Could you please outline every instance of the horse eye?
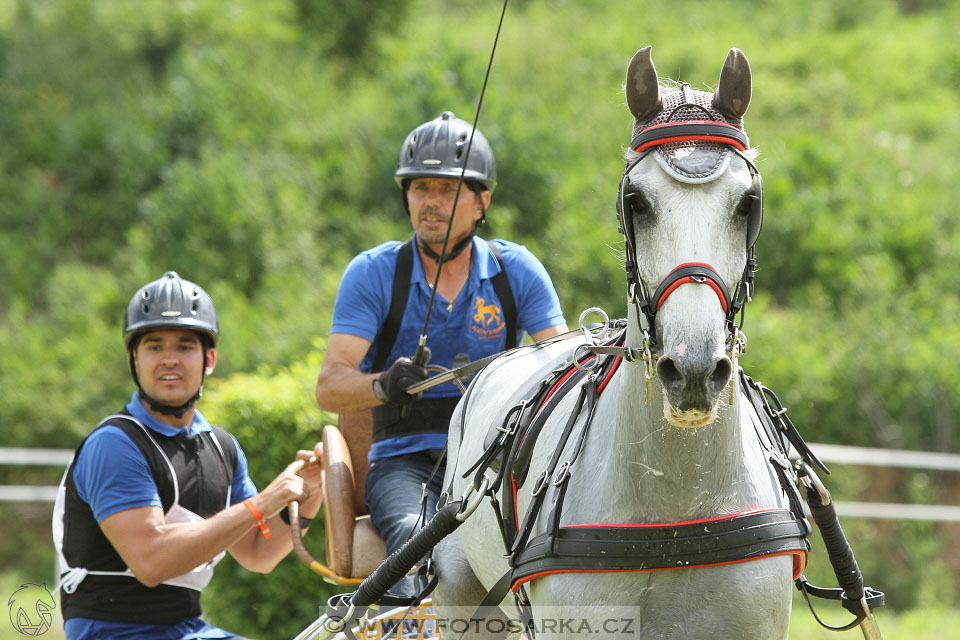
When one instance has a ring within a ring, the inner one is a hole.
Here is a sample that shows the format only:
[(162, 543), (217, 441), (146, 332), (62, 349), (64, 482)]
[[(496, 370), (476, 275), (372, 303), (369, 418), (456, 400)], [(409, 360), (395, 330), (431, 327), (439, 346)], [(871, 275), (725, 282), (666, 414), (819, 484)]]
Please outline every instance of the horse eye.
[(643, 196), (638, 190), (624, 195), (624, 202), (628, 212), (633, 215), (644, 215), (650, 211), (650, 207)]
[(753, 211), (754, 205), (758, 199), (758, 195), (751, 193), (746, 193), (740, 201), (736, 209), (736, 213), (742, 216), (748, 216)]

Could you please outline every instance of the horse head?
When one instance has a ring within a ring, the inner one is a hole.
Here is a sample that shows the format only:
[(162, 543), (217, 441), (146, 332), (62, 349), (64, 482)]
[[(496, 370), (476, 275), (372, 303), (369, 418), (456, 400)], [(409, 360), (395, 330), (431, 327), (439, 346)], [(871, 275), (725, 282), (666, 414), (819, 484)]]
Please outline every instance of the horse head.
[(650, 46), (635, 53), (626, 73), (626, 99), (634, 118), (633, 137), (617, 203), (622, 231), (626, 237), (628, 281), (630, 285), (632, 340), (646, 340), (657, 358), (655, 373), (663, 388), (665, 418), (677, 427), (699, 427), (714, 421), (726, 386), (730, 383), (741, 342), (735, 319), (751, 292), (753, 269), (753, 247), (761, 222), (759, 173), (753, 165), (742, 119), (751, 99), (751, 69), (745, 56), (738, 48), (728, 51), (715, 93), (693, 90), (685, 82), (671, 88), (660, 84), (651, 57)]

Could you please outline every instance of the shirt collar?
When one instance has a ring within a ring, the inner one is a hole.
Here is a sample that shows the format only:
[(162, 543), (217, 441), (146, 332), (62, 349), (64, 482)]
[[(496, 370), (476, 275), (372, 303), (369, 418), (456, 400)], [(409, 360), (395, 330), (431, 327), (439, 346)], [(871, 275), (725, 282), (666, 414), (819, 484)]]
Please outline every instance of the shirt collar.
[[(140, 401), (138, 392), (133, 392), (130, 402), (126, 406), (127, 411), (136, 419), (154, 431), (166, 436), (176, 436), (184, 432), (182, 429), (171, 426), (158, 420), (152, 415), (147, 410)], [(197, 434), (206, 431), (212, 431), (207, 419), (195, 408), (193, 420), (189, 428), (191, 434)]]
[[(496, 260), (486, 241), (475, 234), (472, 239), (473, 251), (472, 258), (473, 262), (469, 279), (477, 281), (491, 278), (500, 271), (496, 264)], [(417, 245), (418, 240), (415, 232), (412, 240), (414, 244), (413, 261), (413, 267), (411, 271), (411, 284), (425, 283), (425, 274)]]

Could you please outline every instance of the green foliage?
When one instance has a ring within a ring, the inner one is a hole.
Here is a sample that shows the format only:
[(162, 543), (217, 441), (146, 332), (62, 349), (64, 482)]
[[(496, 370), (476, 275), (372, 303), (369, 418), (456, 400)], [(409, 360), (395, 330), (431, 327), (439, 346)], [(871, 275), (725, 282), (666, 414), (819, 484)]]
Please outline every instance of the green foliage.
[[(245, 444), (257, 482), (267, 483), (298, 447), (310, 445), (325, 418), (313, 407), (313, 389), (341, 271), (357, 251), (410, 233), (392, 176), (400, 140), (414, 126), (448, 108), (472, 121), (500, 11), (488, 3), (412, 0), (353, 3), (336, 0), (153, 0), (131, 3), (84, 0), (8, 0), (0, 3), (0, 396), (4, 446), (73, 447), (98, 419), (124, 402), (132, 389), (119, 335), (123, 307), (135, 288), (172, 268), (208, 289), (219, 309), (224, 340), (204, 407)], [(739, 46), (751, 58), (755, 94), (746, 123), (764, 174), (766, 218), (758, 246), (758, 294), (747, 310), (747, 370), (777, 391), (810, 441), (958, 451), (960, 304), (954, 275), (960, 270), (960, 231), (956, 216), (960, 98), (960, 6), (937, 0), (860, 0), (845, 3), (661, 0), (525, 0), (508, 8), (479, 124), (496, 151), (500, 179), (483, 235), (521, 241), (542, 258), (557, 286), (570, 324), (589, 305), (623, 315), (625, 292), (613, 202), (632, 123), (621, 91), (626, 63), (638, 48), (652, 43), (660, 76), (711, 86), (728, 47)], [(858, 557), (871, 574), (890, 572), (898, 608), (920, 602), (919, 584), (931, 584), (945, 606), (957, 605), (956, 571), (917, 572), (944, 550), (945, 530), (925, 525), (856, 525)], [(256, 636), (269, 628), (300, 628), (315, 616), (316, 598), (280, 590), (315, 579), (290, 559), (269, 578), (228, 567), (219, 572), (207, 610)], [(830, 484), (850, 500), (870, 491), (870, 484), (853, 472)], [(931, 499), (932, 490), (900, 486), (898, 500)]]
[(0, 321), (0, 399), (0, 423), (10, 426), (5, 430), (4, 445), (73, 448), (102, 416), (119, 408), (133, 388), (123, 347), (120, 324), (128, 295), (121, 290), (117, 277), (105, 269), (64, 260), (50, 270), (42, 288), (42, 297), (19, 296), (13, 299)]

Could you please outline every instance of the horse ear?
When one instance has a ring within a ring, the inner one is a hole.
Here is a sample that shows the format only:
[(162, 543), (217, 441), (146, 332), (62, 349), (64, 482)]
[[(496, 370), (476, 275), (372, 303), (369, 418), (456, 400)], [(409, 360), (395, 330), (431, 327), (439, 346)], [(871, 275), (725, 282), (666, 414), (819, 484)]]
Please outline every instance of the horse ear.
[(752, 91), (752, 75), (749, 63), (743, 52), (736, 48), (730, 48), (721, 71), (718, 87), (713, 97), (713, 106), (725, 116), (734, 120), (739, 120), (747, 110), (751, 99)]
[(647, 46), (636, 52), (629, 64), (626, 76), (626, 95), (628, 107), (636, 120), (642, 122), (650, 120), (659, 112), (662, 106), (657, 75), (651, 56), (652, 46)]

